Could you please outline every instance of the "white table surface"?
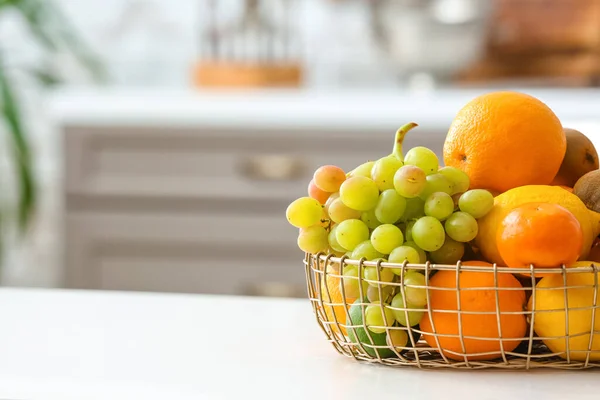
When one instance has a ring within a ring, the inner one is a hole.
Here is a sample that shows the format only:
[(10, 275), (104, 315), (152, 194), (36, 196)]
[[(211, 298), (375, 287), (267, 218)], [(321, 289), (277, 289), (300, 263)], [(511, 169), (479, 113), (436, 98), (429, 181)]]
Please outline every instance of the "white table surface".
[(528, 399), (600, 399), (600, 376), (597, 371), (564, 372), (560, 371), (512, 372), (423, 371), (411, 368), (401, 369), (361, 364), (338, 354), (325, 340), (315, 321), (308, 300), (296, 300), (80, 291), (0, 289), (0, 399), (207, 399), (381, 399), (385, 398), (418, 399)]

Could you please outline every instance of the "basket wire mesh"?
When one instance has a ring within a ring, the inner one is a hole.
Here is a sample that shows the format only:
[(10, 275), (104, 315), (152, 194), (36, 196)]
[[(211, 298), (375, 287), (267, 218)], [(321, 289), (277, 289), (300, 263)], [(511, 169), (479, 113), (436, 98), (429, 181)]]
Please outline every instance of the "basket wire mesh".
[[(540, 270), (533, 267), (517, 269), (498, 266), (463, 265), (460, 261), (455, 265), (417, 264), (397, 264), (379, 261), (351, 260), (345, 256), (338, 258), (330, 254), (307, 254), (304, 261), (306, 273), (308, 293), (317, 321), (329, 341), (339, 353), (359, 361), (395, 366), (413, 366), (424, 368), (485, 369), (489, 368), (516, 369), (552, 368), (557, 369), (586, 369), (600, 366), (600, 321), (596, 322), (596, 310), (598, 306), (598, 269), (593, 263), (589, 267), (561, 268), (544, 268), (542, 276), (559, 279), (560, 284), (549, 287), (539, 286)], [(394, 291), (402, 295), (403, 307), (395, 307), (379, 302), (385, 326), (370, 326), (385, 331), (387, 341), (383, 343), (374, 341), (375, 333), (366, 325), (365, 308), (370, 305), (363, 286), (365, 282), (377, 289), (379, 298), (383, 299), (385, 286), (394, 286)], [(546, 317), (547, 313), (564, 313), (564, 335), (540, 336), (535, 332), (536, 321)], [(423, 312), (421, 323), (427, 317), (431, 329), (426, 333), (419, 324), (404, 326), (389, 320), (384, 308), (404, 313), (405, 321), (409, 321), (409, 312)], [(468, 295), (468, 291), (494, 297), (495, 310), (468, 310), (461, 303)], [(513, 290), (524, 292), (522, 308), (518, 310), (506, 310), (501, 307), (501, 294)], [(427, 305), (420, 309), (410, 308), (406, 302), (406, 288), (426, 289)], [(469, 335), (464, 325), (467, 320), (472, 324), (475, 319), (482, 324), (493, 322), (497, 327), (497, 335)], [(457, 334), (442, 333), (443, 329), (436, 330), (435, 316), (443, 313), (454, 315), (458, 326)], [(466, 273), (492, 274), (493, 285), (469, 287), (460, 287)], [(432, 297), (441, 291), (456, 292), (456, 309), (432, 307)], [(439, 271), (454, 271), (455, 287), (432, 286), (431, 277)], [(507, 322), (511, 316), (520, 316), (525, 320), (525, 332), (522, 336), (509, 335), (510, 326)], [(550, 289), (557, 299), (564, 298), (559, 305), (537, 309), (537, 297), (544, 295)], [(404, 282), (405, 272), (413, 270), (425, 275), (425, 286), (411, 285)], [(359, 297), (355, 300), (348, 296), (343, 283), (348, 279), (358, 280)], [(405, 331), (409, 339), (403, 347), (388, 340), (394, 331)], [(517, 276), (521, 284), (518, 288), (499, 285), (503, 274)], [(492, 351), (469, 351), (469, 344), (494, 342), (498, 345)], [(382, 282), (381, 273), (386, 268), (400, 270), (393, 282)], [(368, 280), (362, 276), (365, 267), (376, 267), (377, 281)], [(352, 304), (361, 308), (361, 323), (357, 324), (350, 318)], [(351, 265), (358, 269), (357, 276), (342, 276), (342, 270)], [(444, 344), (448, 339), (459, 339), (459, 351), (453, 350)], [(570, 274), (588, 274), (579, 276), (585, 283), (569, 283)], [(545, 342), (564, 345), (562, 351), (552, 351)], [(589, 328), (570, 331), (573, 326), (587, 326), (589, 320)], [(570, 305), (569, 298), (575, 299)]]

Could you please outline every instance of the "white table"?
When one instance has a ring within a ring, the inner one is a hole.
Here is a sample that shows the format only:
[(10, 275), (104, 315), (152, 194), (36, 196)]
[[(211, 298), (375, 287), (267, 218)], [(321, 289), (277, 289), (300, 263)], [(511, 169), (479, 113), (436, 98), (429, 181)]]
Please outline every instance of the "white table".
[(600, 379), (597, 371), (573, 372), (511, 372), (423, 371), (411, 368), (399, 369), (361, 364), (340, 355), (326, 342), (315, 321), (308, 300), (294, 300), (106, 292), (0, 289), (0, 399), (174, 399), (323, 399), (360, 400), (385, 398), (420, 399), (545, 399), (599, 399)]

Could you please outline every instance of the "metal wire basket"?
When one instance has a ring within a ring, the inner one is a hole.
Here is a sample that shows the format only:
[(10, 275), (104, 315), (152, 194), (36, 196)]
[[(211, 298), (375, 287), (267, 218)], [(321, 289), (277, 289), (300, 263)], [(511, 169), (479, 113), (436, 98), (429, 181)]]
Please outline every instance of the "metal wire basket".
[[(352, 260), (323, 254), (306, 254), (305, 260), (308, 294), (318, 323), (329, 341), (339, 353), (359, 361), (395, 366), (414, 366), (422, 368), (484, 369), (488, 368), (515, 369), (551, 368), (558, 369), (582, 369), (600, 367), (600, 317), (596, 318), (598, 303), (598, 268), (592, 264), (588, 267), (560, 268), (544, 269), (541, 279), (540, 270), (533, 267), (520, 269), (459, 263), (455, 265), (415, 264), (397, 264), (379, 261)], [(379, 304), (385, 324), (376, 328), (386, 331), (375, 335), (366, 324), (365, 309), (370, 305), (365, 292), (367, 285), (376, 288), (380, 298), (384, 298), (386, 286), (393, 286), (393, 291), (404, 299), (407, 288), (426, 289), (427, 305), (420, 309), (410, 308), (404, 300), (403, 306), (395, 307), (383, 302)], [(403, 326), (396, 321), (388, 321), (384, 308), (400, 313), (416, 312), (423, 312), (419, 325)], [(405, 273), (413, 269), (425, 275), (425, 286), (412, 286), (404, 282)], [(347, 296), (344, 281), (358, 279), (359, 297), (354, 299)], [(409, 340), (403, 347), (388, 339), (395, 331), (405, 331)], [(365, 267), (377, 267), (377, 280), (367, 280), (362, 276)], [(382, 272), (389, 268), (395, 269), (397, 275), (393, 282), (381, 281)], [(464, 283), (474, 274), (491, 284), (469, 286)], [(435, 284), (435, 276), (439, 273), (455, 282), (446, 286)], [(519, 305), (518, 309), (507, 309), (505, 299), (517, 297)], [(449, 306), (436, 302), (442, 292), (446, 299), (455, 297), (456, 302)], [(357, 276), (343, 276), (342, 272), (348, 265), (358, 268)], [(456, 323), (455, 332), (449, 332), (439, 321)], [(521, 287), (509, 287), (501, 283), (509, 279), (518, 281)], [(523, 319), (522, 326), (517, 330), (510, 322), (515, 319)], [(475, 308), (467, 306), (472, 299), (478, 295), (482, 302), (474, 302)], [(360, 307), (360, 321), (354, 321), (351, 312), (357, 313)], [(493, 306), (477, 310), (478, 305), (486, 302)], [(472, 333), (479, 330), (493, 333), (485, 335)], [(549, 328), (554, 334), (544, 333)]]

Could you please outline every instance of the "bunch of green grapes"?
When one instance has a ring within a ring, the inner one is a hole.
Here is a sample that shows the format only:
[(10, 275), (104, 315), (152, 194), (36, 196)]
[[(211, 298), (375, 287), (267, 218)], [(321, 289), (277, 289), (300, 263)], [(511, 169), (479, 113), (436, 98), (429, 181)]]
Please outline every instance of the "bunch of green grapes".
[[(454, 264), (464, 257), (465, 248), (478, 234), (478, 219), (486, 215), (493, 207), (494, 199), (489, 191), (478, 189), (470, 190), (469, 176), (460, 169), (449, 167), (439, 168), (439, 160), (434, 151), (424, 147), (411, 148), (404, 157), (402, 150), (402, 138), (413, 127), (408, 124), (396, 133), (393, 153), (374, 161), (365, 162), (347, 173), (338, 166), (328, 165), (317, 168), (308, 187), (308, 196), (292, 201), (286, 212), (288, 222), (299, 229), (298, 246), (307, 253), (325, 253), (356, 260), (388, 262), (408, 265), (401, 268), (347, 265), (344, 269), (342, 283), (346, 295), (353, 298), (362, 298), (369, 302), (365, 316), (366, 325), (374, 333), (386, 332), (386, 326), (414, 326), (418, 324), (427, 305), (426, 278), (423, 273), (410, 268), (410, 264), (422, 264), (428, 261), (439, 264)], [(393, 338), (395, 343), (403, 339)]]
[(315, 253), (324, 252), (340, 256), (346, 254), (349, 258), (372, 260), (380, 258), (394, 262), (423, 263), (428, 260), (437, 263), (454, 263), (463, 257), (465, 244), (473, 240), (478, 232), (477, 219), (488, 213), (493, 206), (493, 196), (487, 191), (479, 189), (469, 190), (469, 176), (459, 169), (451, 167), (439, 168), (439, 160), (435, 152), (425, 147), (413, 147), (404, 156), (402, 152), (402, 142), (406, 133), (417, 124), (408, 124), (401, 128), (396, 135), (392, 154), (360, 165), (348, 173), (336, 166), (326, 165), (317, 169), (308, 187), (308, 195), (291, 203), (286, 212), (288, 221), (299, 230), (298, 245), (304, 252)]

